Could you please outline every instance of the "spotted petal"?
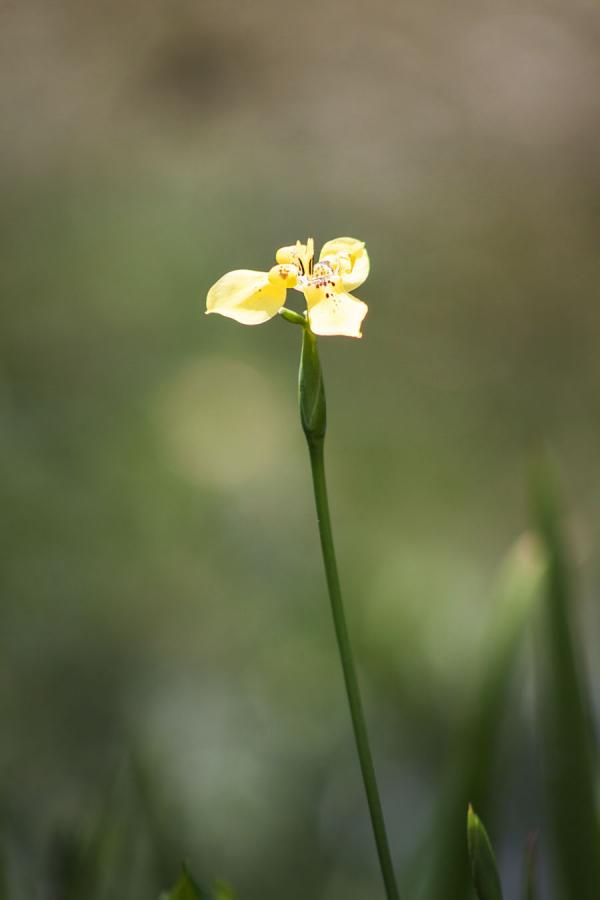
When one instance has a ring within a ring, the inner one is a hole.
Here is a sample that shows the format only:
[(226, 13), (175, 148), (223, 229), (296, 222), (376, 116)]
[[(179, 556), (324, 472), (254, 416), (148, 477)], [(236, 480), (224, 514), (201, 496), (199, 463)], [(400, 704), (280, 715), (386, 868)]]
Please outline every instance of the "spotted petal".
[(348, 291), (354, 290), (364, 282), (368, 276), (370, 268), (369, 257), (364, 242), (348, 237), (340, 237), (327, 242), (323, 245), (320, 255), (320, 260), (335, 258), (339, 265), (338, 273), (342, 276), (344, 288)]
[(326, 336), (340, 335), (358, 338), (362, 337), (361, 324), (368, 311), (367, 304), (348, 293), (326, 292), (317, 288), (309, 288), (305, 293), (307, 301), (310, 328), (316, 334)]
[(285, 302), (286, 287), (269, 281), (268, 273), (249, 270), (235, 270), (224, 275), (209, 290), (206, 302), (206, 314), (217, 313), (247, 325), (261, 324), (274, 317)]

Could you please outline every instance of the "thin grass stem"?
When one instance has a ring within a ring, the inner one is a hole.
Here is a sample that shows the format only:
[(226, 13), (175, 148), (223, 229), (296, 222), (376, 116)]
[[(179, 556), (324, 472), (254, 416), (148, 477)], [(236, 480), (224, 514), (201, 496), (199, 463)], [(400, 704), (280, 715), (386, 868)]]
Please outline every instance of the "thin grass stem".
[(372, 757), (352, 651), (343, 605), (332, 532), (324, 465), (324, 439), (313, 440), (309, 438), (308, 442), (321, 546), (331, 607), (356, 744), (382, 875), (388, 900), (400, 900), (394, 872)]

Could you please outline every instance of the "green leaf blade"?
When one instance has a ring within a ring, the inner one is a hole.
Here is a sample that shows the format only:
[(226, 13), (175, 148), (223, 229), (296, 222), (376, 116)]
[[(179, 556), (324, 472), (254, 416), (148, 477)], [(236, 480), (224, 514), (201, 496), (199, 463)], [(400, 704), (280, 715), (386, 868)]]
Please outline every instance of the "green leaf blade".
[(472, 877), (478, 900), (503, 900), (502, 889), (492, 846), (485, 828), (471, 806), (469, 806), (467, 817), (467, 838)]

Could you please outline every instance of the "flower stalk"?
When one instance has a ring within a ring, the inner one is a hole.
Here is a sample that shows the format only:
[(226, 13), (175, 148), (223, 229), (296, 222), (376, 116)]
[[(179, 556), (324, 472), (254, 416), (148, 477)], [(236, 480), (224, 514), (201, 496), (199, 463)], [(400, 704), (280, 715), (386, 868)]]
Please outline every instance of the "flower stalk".
[(326, 413), (325, 394), (316, 338), (307, 323), (304, 328), (299, 376), (299, 404), (301, 421), (308, 445), (321, 547), (332, 614), (359, 761), (382, 875), (388, 900), (400, 900), (394, 872), (368, 735), (344, 609), (335, 552), (327, 492), (324, 459), (324, 442), (326, 430)]
[[(302, 326), (303, 334), (299, 379), (299, 407), (302, 426), (308, 443), (319, 531), (329, 596), (358, 755), (382, 874), (388, 900), (399, 900), (393, 868), (345, 616), (336, 561), (328, 502), (324, 461), (324, 442), (326, 430), (326, 409), (324, 388), (316, 335), (336, 335), (358, 338), (362, 337), (361, 326), (368, 310), (367, 304), (349, 293), (361, 285), (369, 275), (370, 261), (364, 242), (350, 237), (341, 237), (325, 242), (316, 260), (313, 239), (280, 248), (275, 253), (276, 264), (267, 271), (236, 269), (225, 274), (209, 289), (206, 299), (206, 312), (219, 314), (246, 325), (263, 324), (278, 315), (287, 322)], [(306, 306), (304, 315), (285, 306), (287, 292), (290, 288), (303, 294)]]

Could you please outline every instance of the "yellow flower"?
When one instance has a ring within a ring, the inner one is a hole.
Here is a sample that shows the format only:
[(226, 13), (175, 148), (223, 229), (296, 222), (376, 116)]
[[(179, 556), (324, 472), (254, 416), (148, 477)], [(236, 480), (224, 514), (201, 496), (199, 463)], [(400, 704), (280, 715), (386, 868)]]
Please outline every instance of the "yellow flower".
[(206, 313), (218, 313), (248, 325), (260, 324), (274, 317), (285, 303), (288, 287), (304, 293), (310, 329), (316, 334), (361, 337), (361, 324), (368, 310), (367, 305), (349, 293), (365, 281), (369, 273), (369, 258), (363, 242), (346, 236), (326, 242), (322, 247), (318, 262), (314, 262), (314, 242), (309, 238), (305, 244), (300, 243), (279, 249), (276, 254), (276, 264), (267, 272), (237, 270), (227, 273), (212, 286), (207, 295)]

